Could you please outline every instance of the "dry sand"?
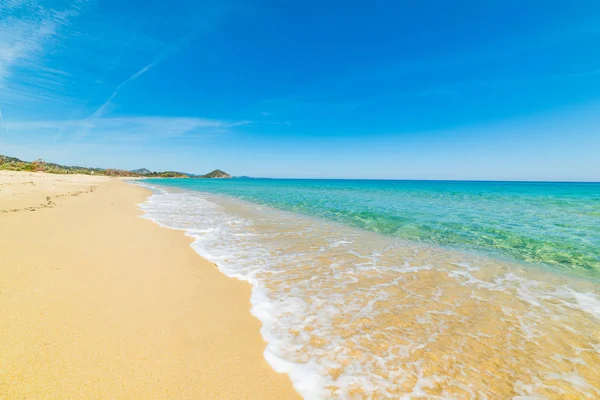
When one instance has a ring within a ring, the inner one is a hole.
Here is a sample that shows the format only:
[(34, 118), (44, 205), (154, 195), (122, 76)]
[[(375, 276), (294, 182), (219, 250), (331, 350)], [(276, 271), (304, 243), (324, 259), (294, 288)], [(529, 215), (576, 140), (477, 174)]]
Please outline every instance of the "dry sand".
[(225, 277), (214, 266), (200, 257), (189, 247), (190, 241), (182, 232), (162, 228), (140, 217), (136, 205), (148, 195), (147, 191), (119, 180), (99, 177), (0, 172), (0, 399), (168, 399), (299, 399), (287, 376), (275, 373), (263, 358), (264, 343), (259, 333), (260, 323), (249, 314), (250, 288), (246, 283)]

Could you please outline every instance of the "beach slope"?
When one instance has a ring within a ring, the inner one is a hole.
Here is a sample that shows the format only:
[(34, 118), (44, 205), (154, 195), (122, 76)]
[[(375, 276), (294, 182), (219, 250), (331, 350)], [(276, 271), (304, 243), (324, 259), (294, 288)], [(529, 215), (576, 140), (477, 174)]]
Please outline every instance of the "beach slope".
[(225, 277), (214, 266), (197, 255), (189, 246), (191, 240), (181, 232), (167, 229), (141, 218), (136, 206), (150, 193), (144, 189), (112, 178), (0, 172), (0, 398), (12, 398), (227, 399), (299, 399), (287, 376), (275, 373), (262, 357), (265, 344), (259, 334), (260, 324), (249, 312), (250, 287), (246, 283)]

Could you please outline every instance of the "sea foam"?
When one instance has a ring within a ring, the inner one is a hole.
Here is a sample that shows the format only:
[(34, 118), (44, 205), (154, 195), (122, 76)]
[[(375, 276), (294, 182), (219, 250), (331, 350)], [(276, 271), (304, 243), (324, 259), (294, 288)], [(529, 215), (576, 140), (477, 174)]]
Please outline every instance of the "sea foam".
[(298, 393), (307, 399), (340, 398), (520, 398), (535, 397), (560, 398), (566, 394), (587, 398), (600, 398), (600, 379), (595, 372), (600, 366), (600, 318), (598, 288), (516, 264), (387, 237), (336, 223), (290, 213), (206, 193), (153, 187), (155, 193), (140, 205), (145, 217), (167, 227), (182, 230), (195, 239), (192, 247), (201, 255), (216, 264), (225, 275), (248, 281), (252, 286), (251, 311), (262, 323), (261, 333), (267, 343), (264, 355), (275, 371), (289, 374)]

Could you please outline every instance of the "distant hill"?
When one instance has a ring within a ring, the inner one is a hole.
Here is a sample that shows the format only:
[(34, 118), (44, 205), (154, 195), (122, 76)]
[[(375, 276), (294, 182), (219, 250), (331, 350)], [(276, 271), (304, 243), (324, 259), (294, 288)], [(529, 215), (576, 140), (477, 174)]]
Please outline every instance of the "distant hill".
[(146, 168), (142, 168), (133, 170), (129, 172), (145, 177), (150, 177), (173, 178), (188, 178), (193, 176), (193, 175), (181, 172), (173, 171), (154, 172), (149, 170)]
[(61, 174), (94, 174), (116, 176), (122, 175), (124, 176), (128, 176), (129, 172), (112, 169), (89, 168), (76, 166), (66, 166), (53, 163), (48, 163), (41, 159), (32, 162), (24, 161), (14, 157), (0, 155), (0, 170), (20, 171), (43, 172)]
[(21, 162), (18, 158), (1, 155), (0, 156), (0, 165), (8, 163)]
[(170, 171), (162, 172), (153, 172), (143, 169), (148, 172), (147, 174), (136, 171), (129, 171), (114, 169), (95, 168), (75, 166), (68, 166), (52, 163), (48, 163), (41, 159), (32, 162), (24, 161), (14, 157), (0, 155), (0, 170), (42, 172), (60, 174), (78, 174), (97, 175), (110, 176), (133, 177), (143, 177), (147, 176), (158, 177), (172, 177), (183, 178), (189, 175)]
[(190, 175), (185, 173), (174, 171), (166, 171), (162, 172), (152, 172), (148, 174), (144, 174), (143, 176), (146, 177), (150, 177), (171, 178), (190, 178)]
[(94, 168), (74, 166), (68, 166), (52, 163), (48, 163), (41, 159), (32, 162), (24, 161), (14, 157), (0, 155), (0, 170), (42, 172), (60, 174), (76, 174), (99, 175), (112, 176), (135, 177), (183, 178), (231, 178), (231, 176), (225, 172), (217, 169), (205, 175), (195, 175), (181, 172), (173, 171), (152, 172), (146, 168), (142, 168), (130, 171), (115, 169)]
[(231, 175), (221, 170), (217, 169), (205, 175), (199, 177), (204, 178), (231, 178)]
[(139, 174), (143, 175), (150, 174), (153, 172), (145, 168), (141, 168), (139, 169), (131, 170), (130, 172)]

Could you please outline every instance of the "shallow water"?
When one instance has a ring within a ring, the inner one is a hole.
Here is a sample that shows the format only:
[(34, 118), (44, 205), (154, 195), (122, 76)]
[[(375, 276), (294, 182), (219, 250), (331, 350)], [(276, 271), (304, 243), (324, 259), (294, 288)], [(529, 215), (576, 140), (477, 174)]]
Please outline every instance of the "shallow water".
[(174, 179), (159, 181), (164, 185), (230, 196), (251, 202), (307, 215), (331, 220), (399, 238), (504, 256), (533, 263), (542, 263), (578, 273), (597, 274), (600, 270), (600, 184), (588, 183), (527, 183), (491, 182), (316, 180), (235, 179), (231, 180)]
[[(423, 214), (413, 225), (422, 228), (429, 220), (441, 232), (451, 219), (470, 221), (464, 237), (468, 238), (497, 221), (516, 235), (543, 241), (545, 225), (563, 223), (556, 232), (549, 233), (551, 251), (533, 251), (527, 247), (505, 252), (505, 241), (498, 251), (468, 240), (459, 244), (445, 238), (441, 248), (434, 239), (405, 240), (397, 231), (382, 232), (347, 220), (349, 206), (338, 199), (337, 189), (325, 188), (329, 195), (322, 195), (312, 182), (309, 188), (298, 188), (286, 201), (277, 198), (277, 189), (261, 196), (263, 205), (231, 197), (252, 198), (268, 188), (248, 190), (234, 181), (223, 183), (185, 183), (159, 180), (160, 188), (142, 207), (146, 217), (166, 226), (181, 229), (196, 239), (193, 246), (198, 253), (216, 263), (225, 274), (249, 281), (253, 285), (252, 311), (263, 323), (262, 333), (268, 343), (264, 356), (277, 371), (289, 373), (297, 390), (307, 399), (332, 398), (422, 398), (493, 399), (526, 396), (562, 399), (600, 398), (600, 291), (596, 281), (560, 271), (593, 271), (598, 255), (595, 248), (597, 193), (588, 189), (552, 189), (555, 212), (544, 217), (540, 209), (526, 211), (524, 204), (541, 202), (531, 193), (525, 195), (520, 207), (508, 203), (498, 212), (499, 199), (489, 200), (484, 208), (474, 200), (504, 196), (504, 192), (454, 193), (460, 199), (456, 205), (443, 193), (434, 201), (432, 193), (415, 195), (413, 202), (387, 192), (390, 212), (430, 202), (440, 201), (439, 210), (408, 210), (406, 215)], [(340, 190), (357, 210), (363, 201), (366, 209), (383, 208), (381, 193), (370, 196), (361, 188), (345, 188)], [(527, 254), (554, 254), (567, 240), (579, 256), (550, 257), (556, 262), (522, 263)], [(277, 199), (280, 208), (293, 210), (291, 198), (304, 197), (301, 208), (291, 212), (266, 206), (265, 197)], [(344, 209), (339, 218), (310, 210)], [(578, 232), (576, 239), (566, 239), (572, 232)], [(442, 216), (443, 202), (448, 218)], [(229, 197), (221, 195), (227, 187)]]

